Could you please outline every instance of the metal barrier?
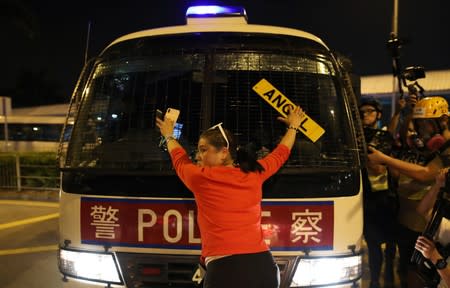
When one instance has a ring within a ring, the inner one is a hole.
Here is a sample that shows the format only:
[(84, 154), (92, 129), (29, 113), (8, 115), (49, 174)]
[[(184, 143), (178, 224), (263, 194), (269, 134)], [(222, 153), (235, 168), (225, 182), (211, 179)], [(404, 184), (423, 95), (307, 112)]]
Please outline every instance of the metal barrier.
[(0, 154), (0, 187), (5, 188), (19, 188), (18, 182), (17, 180), (21, 178), (19, 177), (18, 179), (17, 174), (16, 168), (17, 166), (16, 161), (16, 157), (13, 157), (15, 156), (9, 154), (5, 155)]
[(13, 189), (20, 192), (23, 189), (33, 189), (40, 190), (38, 189), (48, 190), (59, 189), (59, 174), (57, 166), (53, 165), (38, 163), (27, 163), (31, 161), (24, 161), (28, 157), (18, 154), (4, 153), (0, 153), (0, 188)]

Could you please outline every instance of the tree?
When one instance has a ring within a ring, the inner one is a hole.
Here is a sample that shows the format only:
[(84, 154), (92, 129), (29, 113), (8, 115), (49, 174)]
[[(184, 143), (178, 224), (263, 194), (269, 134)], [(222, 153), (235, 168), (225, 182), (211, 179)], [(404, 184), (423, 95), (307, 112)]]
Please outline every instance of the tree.
[(24, 70), (19, 73), (15, 91), (11, 96), (12, 98), (12, 103), (14, 107), (34, 106), (58, 103), (65, 103), (70, 100), (63, 96), (61, 85), (48, 77), (48, 73), (43, 70), (36, 71), (28, 70)]

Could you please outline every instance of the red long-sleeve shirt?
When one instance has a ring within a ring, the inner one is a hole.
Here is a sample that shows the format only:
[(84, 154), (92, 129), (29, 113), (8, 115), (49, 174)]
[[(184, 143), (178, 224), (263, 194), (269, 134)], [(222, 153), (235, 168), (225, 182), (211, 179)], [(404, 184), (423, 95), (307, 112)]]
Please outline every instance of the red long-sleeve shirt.
[(202, 242), (202, 257), (234, 254), (255, 253), (267, 251), (268, 247), (264, 241), (261, 226), (261, 215), (262, 183), (280, 169), (289, 156), (290, 151), (287, 146), (280, 144), (268, 155), (258, 162), (264, 167), (264, 171), (260, 173), (256, 172), (244, 173), (239, 168), (222, 166), (214, 167), (198, 167), (189, 159), (184, 149), (178, 148), (172, 150), (171, 155), (173, 165), (178, 175), (183, 182), (193, 193), (196, 200), (198, 212), (197, 220), (200, 230)]

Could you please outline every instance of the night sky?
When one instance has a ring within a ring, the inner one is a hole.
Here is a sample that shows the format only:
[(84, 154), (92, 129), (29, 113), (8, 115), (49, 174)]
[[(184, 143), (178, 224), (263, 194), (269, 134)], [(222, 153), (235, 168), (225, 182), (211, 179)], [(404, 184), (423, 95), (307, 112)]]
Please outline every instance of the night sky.
[[(353, 62), (354, 72), (361, 75), (383, 74), (392, 72), (390, 54), (386, 46), (392, 27), (393, 0), (341, 0), (337, 1), (313, 0), (216, 1), (156, 0), (138, 1), (70, 0), (60, 1), (40, 0), (0, 0), (0, 30), (2, 37), (0, 47), (2, 66), (0, 77), (0, 96), (14, 95), (20, 91), (21, 76), (32, 73), (57, 91), (59, 98), (46, 99), (46, 101), (31, 101), (29, 103), (68, 102), (84, 60), (88, 22), (91, 22), (89, 57), (97, 55), (102, 49), (119, 36), (136, 31), (158, 27), (185, 24), (185, 11), (191, 4), (220, 4), (241, 5), (246, 8), (249, 23), (290, 27), (307, 31), (319, 37), (332, 49), (350, 58)], [(427, 70), (450, 69), (450, 23), (448, 23), (449, 0), (400, 0), (399, 15), (399, 37), (407, 42), (401, 49), (401, 65), (405, 67), (413, 65), (422, 65)], [(44, 97), (38, 88), (27, 92), (27, 97)]]

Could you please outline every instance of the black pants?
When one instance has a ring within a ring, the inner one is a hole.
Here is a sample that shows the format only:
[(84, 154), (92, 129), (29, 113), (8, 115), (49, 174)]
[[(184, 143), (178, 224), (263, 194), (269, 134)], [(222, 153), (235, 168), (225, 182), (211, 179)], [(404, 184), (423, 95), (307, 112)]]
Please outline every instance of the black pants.
[(391, 196), (389, 190), (373, 192), (365, 196), (364, 211), (364, 236), (367, 243), (369, 265), (371, 276), (371, 287), (378, 287), (381, 269), (383, 261), (383, 252), (381, 247), (382, 243), (386, 243), (386, 249), (384, 254), (384, 258), (387, 269), (385, 269), (385, 282), (392, 282), (393, 278), (393, 264), (396, 249), (395, 236), (397, 212), (397, 199)]
[(205, 281), (203, 285), (204, 288), (240, 288), (238, 287), (247, 288), (275, 288), (279, 287), (279, 270), (270, 252), (264, 252), (252, 254), (238, 254), (218, 259), (208, 263)]
[(398, 228), (398, 239), (397, 241), (399, 249), (399, 274), (401, 282), (401, 287), (408, 287), (408, 273), (415, 270), (415, 265), (411, 263), (411, 258), (415, 248), (414, 249), (417, 238), (421, 235), (421, 233), (409, 229), (399, 223)]

